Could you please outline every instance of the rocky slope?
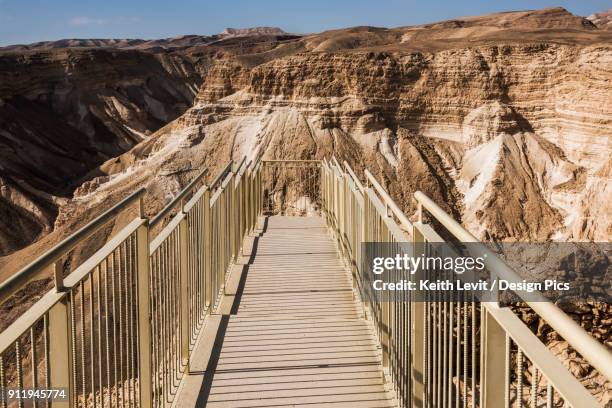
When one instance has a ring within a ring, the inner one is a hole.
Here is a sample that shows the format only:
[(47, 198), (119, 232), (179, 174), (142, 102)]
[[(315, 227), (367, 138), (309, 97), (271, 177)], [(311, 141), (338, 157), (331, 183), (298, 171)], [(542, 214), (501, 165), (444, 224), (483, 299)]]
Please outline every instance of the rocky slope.
[(262, 34), (253, 35), (185, 36), (162, 40), (66, 40), (5, 48), (0, 54), (0, 215), (0, 256), (28, 245), (53, 230), (58, 208), (84, 180), (98, 174), (90, 171), (105, 161), (130, 149), (167, 123), (175, 119), (191, 106), (212, 61), (243, 54), (263, 52), (275, 47), (278, 42), (290, 41), (297, 36)]
[(0, 225), (0, 254), (4, 254), (24, 246), (52, 229), (58, 205), (70, 195), (82, 176), (101, 163), (128, 150), (165, 124), (179, 116), (190, 106), (201, 81), (190, 62), (178, 56), (103, 49), (62, 49), (60, 50), (0, 54)]
[(605, 30), (612, 30), (612, 9), (609, 10), (593, 14), (586, 18), (590, 21), (600, 29)]
[[(608, 44), (583, 45), (535, 44), (480, 45), (468, 48), (447, 50), (433, 54), (365, 51), (339, 54), (307, 53), (272, 61), (249, 71), (249, 84), (231, 95), (235, 88), (203, 88), (195, 105), (178, 121), (186, 127), (228, 121), (227, 134), (236, 134), (234, 144), (247, 143), (247, 148), (258, 143), (266, 144), (270, 134), (282, 129), (285, 140), (311, 146), (308, 154), (322, 155), (338, 147), (337, 135), (341, 134), (358, 145), (361, 158), (355, 165), (359, 168), (365, 163), (376, 169), (409, 213), (413, 208), (409, 198), (414, 189), (424, 189), (457, 215), (462, 213), (464, 222), (476, 235), (491, 239), (545, 240), (553, 237), (562, 238), (606, 240), (612, 232), (609, 214), (596, 223), (577, 206), (586, 193), (585, 186), (597, 179), (609, 157), (612, 110), (608, 68), (612, 52)], [(245, 73), (219, 70), (215, 82), (209, 79), (208, 83), (246, 83)], [(236, 120), (242, 121), (241, 131), (234, 129)], [(416, 171), (422, 160), (423, 175)]]
[[(75, 212), (91, 215), (143, 183), (151, 188), (151, 213), (197, 169), (207, 166), (213, 174), (226, 158), (250, 154), (257, 145), (263, 148), (267, 158), (309, 158), (335, 154), (350, 161), (358, 171), (368, 165), (408, 213), (413, 212), (412, 192), (423, 189), (481, 238), (533, 240), (558, 239), (610, 239), (612, 228), (604, 185), (609, 186), (610, 131), (612, 127), (610, 33), (560, 8), (453, 20), (424, 26), (390, 29), (359, 27), (303, 37), (275, 37), (277, 41), (247, 41), (242, 37), (230, 37), (193, 48), (189, 55), (199, 57), (196, 67), (204, 79), (192, 108), (141, 145), (87, 175), (91, 180), (77, 190), (73, 198), (60, 208), (55, 237), (74, 227)], [(594, 200), (603, 204), (595, 209), (587, 204)], [(53, 241), (53, 236), (37, 245)]]
[[(265, 158), (304, 159), (328, 157), (333, 154), (348, 161), (360, 175), (367, 166), (409, 215), (415, 211), (412, 195), (418, 189), (426, 192), (477, 236), (490, 240), (609, 240), (612, 236), (611, 179), (612, 91), (612, 32), (557, 8), (456, 19), (422, 26), (391, 29), (359, 27), (300, 37), (284, 35), (231, 35), (176, 52), (147, 55), (163, 67), (154, 84), (168, 82), (152, 94), (174, 95), (185, 87), (171, 78), (191, 78), (194, 71), (201, 75), (201, 85), (190, 108), (149, 137), (138, 139), (138, 133), (146, 134), (147, 119), (162, 124), (156, 104), (143, 105), (151, 83), (135, 78), (116, 84), (79, 98), (80, 85), (66, 92), (61, 84), (45, 89), (49, 79), (1, 81), (14, 95), (2, 100), (0, 135), (2, 158), (2, 192), (7, 215), (20, 221), (0, 225), (2, 237), (16, 248), (43, 235), (37, 242), (0, 260), (1, 279), (135, 189), (147, 187), (146, 213), (153, 214), (199, 171), (207, 166), (214, 176), (230, 158), (251, 157), (259, 148)], [(92, 169), (82, 163), (98, 163), (136, 141), (138, 145)], [(80, 116), (79, 101), (95, 97), (93, 107)], [(55, 124), (57, 103), (67, 119), (64, 127)], [(27, 231), (35, 231), (40, 224), (48, 228), (14, 244)], [(73, 185), (64, 196), (53, 191), (64, 182)], [(71, 78), (58, 69), (56, 84), (69, 83)], [(18, 137), (5, 135), (11, 128), (24, 129)], [(69, 175), (78, 173), (82, 183), (76, 187)], [(121, 220), (103, 232), (107, 235), (118, 229)], [(599, 401), (611, 398), (600, 389)], [(72, 65), (66, 62), (61, 68), (69, 72)], [(610, 343), (609, 330), (601, 341)], [(166, 109), (174, 105), (158, 99)], [(56, 125), (57, 133), (44, 130)], [(67, 165), (53, 167), (60, 160)], [(21, 228), (18, 235), (9, 228)]]

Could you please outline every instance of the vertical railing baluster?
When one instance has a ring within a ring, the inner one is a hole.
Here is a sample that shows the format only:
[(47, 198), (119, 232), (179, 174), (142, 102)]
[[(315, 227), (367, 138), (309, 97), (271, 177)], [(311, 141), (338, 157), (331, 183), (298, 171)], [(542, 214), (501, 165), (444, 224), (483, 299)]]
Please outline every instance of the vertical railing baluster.
[[(31, 362), (32, 388), (40, 388), (38, 382), (38, 362), (36, 346), (35, 325), (29, 329), (30, 334), (31, 352)], [(38, 402), (35, 398), (32, 402), (34, 408), (38, 408)]]
[(517, 380), (517, 408), (523, 408), (523, 366), (524, 362), (522, 349), (517, 345), (516, 363), (517, 369), (516, 368)]
[(4, 358), (0, 352), (0, 399), (1, 407), (3, 408), (7, 408), (6, 382), (5, 375), (4, 362)]
[(531, 397), (531, 407), (533, 408), (537, 408), (538, 385), (537, 382), (538, 374), (538, 370), (536, 366), (532, 362), (532, 366)]
[(56, 303), (48, 312), (48, 321), (47, 328), (48, 334), (49, 384), (52, 389), (65, 389), (69, 397), (65, 400), (58, 400), (53, 402), (54, 408), (67, 407), (73, 407), (74, 403), (74, 390), (72, 366), (73, 356), (72, 336), (70, 326), (71, 300), (69, 296), (65, 296), (62, 300)]
[(187, 216), (184, 212), (181, 214), (182, 218), (179, 224), (179, 283), (180, 287), (179, 294), (180, 312), (179, 310), (180, 330), (180, 345), (182, 365), (189, 371), (189, 339), (190, 335), (189, 330), (189, 302), (190, 300), (188, 290), (188, 251), (188, 229)]
[(494, 318), (489, 315), (485, 307), (481, 307), (481, 334), (480, 365), (480, 406), (484, 408), (496, 408), (505, 406), (504, 398), (500, 398), (500, 390), (504, 390), (509, 380), (499, 373), (500, 367), (507, 367), (508, 363), (504, 355), (508, 352), (506, 342), (506, 335), (505, 331)]
[(137, 229), (136, 236), (137, 240), (136, 242), (137, 248), (136, 252), (137, 260), (138, 313), (137, 317), (138, 329), (138, 367), (139, 389), (139, 400), (141, 408), (152, 408), (152, 367), (151, 360), (152, 350), (151, 339), (152, 341), (150, 306), (151, 299), (150, 286), (149, 253), (149, 241), (148, 220), (143, 220), (143, 224)]
[(204, 300), (207, 314), (212, 312), (211, 309), (213, 306), (213, 290), (212, 271), (213, 267), (212, 258), (212, 246), (211, 242), (212, 238), (212, 223), (210, 203), (211, 195), (210, 188), (207, 188), (203, 196), (203, 219), (204, 255), (204, 274), (205, 288), (204, 293), (205, 298)]
[[(424, 349), (425, 322), (424, 315), (425, 311), (423, 302), (416, 302), (412, 304), (412, 336), (411, 340), (412, 352), (412, 365), (411, 369), (412, 387), (412, 396), (413, 407), (418, 408), (425, 406), (425, 370), (424, 357), (425, 347)], [(415, 224), (413, 230), (414, 244), (413, 248), (414, 254), (420, 254), (425, 252), (425, 239)], [(417, 270), (414, 276), (415, 281), (422, 279), (423, 270)]]

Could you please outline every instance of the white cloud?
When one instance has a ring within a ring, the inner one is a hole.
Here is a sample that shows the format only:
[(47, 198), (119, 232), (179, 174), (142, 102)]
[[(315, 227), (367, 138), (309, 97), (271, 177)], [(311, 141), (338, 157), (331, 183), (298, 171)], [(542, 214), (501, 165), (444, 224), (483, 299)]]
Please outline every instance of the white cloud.
[(104, 19), (87, 17), (83, 16), (78, 16), (80, 17), (75, 17), (71, 19), (70, 18), (69, 24), (72, 25), (76, 26), (89, 25), (102, 25), (107, 24), (108, 21)]

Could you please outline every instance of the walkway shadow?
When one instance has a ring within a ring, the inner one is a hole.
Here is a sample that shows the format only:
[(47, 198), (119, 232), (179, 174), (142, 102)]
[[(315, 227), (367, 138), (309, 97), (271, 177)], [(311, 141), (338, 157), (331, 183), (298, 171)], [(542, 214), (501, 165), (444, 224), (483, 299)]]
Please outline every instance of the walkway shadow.
[(230, 317), (229, 315), (222, 315), (220, 323), (216, 335), (212, 352), (205, 371), (203, 380), (196, 403), (196, 407), (205, 407), (209, 398), (216, 369), (218, 365), (222, 348)]
[(260, 236), (253, 237), (254, 238), (250, 256), (246, 264), (244, 264), (241, 272), (241, 276), (234, 296), (234, 300), (231, 309), (230, 314), (234, 315), (238, 313), (239, 306), (243, 295), (249, 271), (249, 268), (253, 263), (257, 254), (257, 252)]
[(243, 295), (248, 275), (250, 265), (254, 262), (257, 253), (260, 237), (267, 231), (268, 225), (268, 217), (265, 217), (261, 233), (254, 237), (250, 255), (247, 263), (243, 265), (240, 278), (229, 315), (222, 315), (215, 338), (213, 349), (204, 374), (204, 378), (197, 398), (196, 407), (205, 407), (207, 403), (211, 391), (215, 373), (218, 365), (228, 325), (229, 325), (230, 316), (238, 313), (239, 306)]
[(267, 232), (269, 221), (269, 216), (265, 216), (264, 218), (264, 222), (262, 227), (262, 231), (261, 234), (265, 234), (263, 233)]

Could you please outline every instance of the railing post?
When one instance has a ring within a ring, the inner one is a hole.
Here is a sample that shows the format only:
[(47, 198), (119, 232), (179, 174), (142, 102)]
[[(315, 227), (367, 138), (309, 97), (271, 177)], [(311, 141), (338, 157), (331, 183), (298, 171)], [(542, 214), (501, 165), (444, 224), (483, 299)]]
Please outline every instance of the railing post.
[(240, 177), (237, 173), (235, 180), (232, 203), (233, 201), (233, 228), (235, 232), (234, 237), (234, 249), (233, 256), (236, 262), (237, 262), (239, 250), (239, 240), (238, 238), (240, 234), (242, 221), (241, 216), (241, 196), (242, 182)]
[[(227, 187), (228, 189), (228, 198), (229, 214), (227, 224), (229, 230), (230, 246), (229, 259), (228, 266), (235, 260), (236, 248), (236, 234), (237, 230), (236, 226), (238, 221), (236, 218), (236, 211), (235, 198), (236, 188), (235, 184), (236, 176), (233, 174)], [(224, 273), (228, 273), (225, 270)]]
[(138, 309), (138, 341), (139, 345), (138, 350), (139, 374), (139, 399), (141, 408), (152, 408), (152, 343), (151, 322), (150, 303), (151, 305), (149, 255), (149, 242), (148, 219), (137, 229), (137, 269)]
[(54, 389), (62, 388), (67, 390), (68, 399), (64, 400), (58, 400), (53, 402), (53, 407), (72, 407), (74, 404), (74, 385), (72, 382), (73, 375), (72, 356), (73, 351), (70, 330), (70, 300), (69, 296), (64, 296), (64, 298), (54, 305), (48, 312), (48, 327), (49, 351), (49, 376), (50, 387)]
[[(226, 232), (226, 216), (227, 210), (226, 205), (226, 192), (224, 189), (218, 198), (218, 213), (219, 211), (218, 219), (218, 235), (213, 239), (217, 240), (218, 250), (216, 256), (218, 256), (218, 263), (219, 267), (215, 271), (218, 290), (224, 290), (223, 271), (225, 264), (225, 256), (228, 238)], [(215, 301), (218, 295), (218, 291), (215, 295)]]
[(257, 202), (258, 177), (259, 172), (260, 171), (256, 170), (252, 177), (251, 192), (251, 198), (252, 202), (251, 207), (251, 226), (250, 230), (251, 233), (255, 230), (257, 221), (257, 210), (258, 212)]
[[(369, 197), (366, 190), (363, 195), (363, 201), (362, 238), (362, 242), (367, 243), (369, 242), (369, 226), (370, 220), (369, 216), (370, 212), (370, 206)], [(370, 303), (369, 299), (365, 294), (365, 288), (361, 287), (364, 289), (364, 293), (362, 295), (362, 300), (364, 311), (364, 318), (368, 320), (368, 312), (370, 312)], [(369, 254), (370, 251), (365, 251), (369, 253), (368, 254), (367, 260), (363, 251), (362, 250), (361, 258), (362, 266), (364, 274), (369, 268), (364, 266), (370, 263)], [(362, 281), (360, 284), (364, 282)]]
[(243, 184), (242, 179), (239, 174), (236, 176), (238, 184), (234, 190), (234, 196), (233, 200), (234, 208), (234, 218), (235, 216), (234, 225), (235, 234), (234, 237), (234, 252), (233, 256), (236, 263), (238, 262), (238, 257), (240, 252), (241, 242), (242, 225), (243, 221), (242, 210), (243, 199), (242, 194)]
[(246, 209), (247, 217), (247, 231), (246, 229), (247, 234), (251, 234), (253, 230), (253, 220), (254, 200), (253, 192), (254, 180), (254, 175), (252, 169), (251, 169), (248, 176), (247, 191), (246, 193), (247, 197), (247, 205)]
[(210, 187), (205, 192), (203, 198), (203, 220), (204, 230), (203, 234), (204, 240), (204, 245), (203, 252), (204, 250), (205, 295), (205, 305), (207, 310), (206, 313), (212, 313), (213, 293), (213, 285), (212, 272), (213, 268), (212, 259), (212, 221), (210, 204), (211, 194)]
[[(247, 169), (243, 173), (241, 180), (241, 187), (240, 204), (241, 218), (240, 249), (242, 250), (243, 244), (243, 240), (244, 236), (248, 233), (248, 207), (249, 209), (248, 200), (248, 186), (249, 188)], [(242, 251), (240, 251), (241, 256), (242, 255)]]
[(243, 183), (242, 179), (238, 173), (237, 177), (237, 181), (238, 185), (234, 189), (233, 195), (234, 219), (233, 223), (234, 235), (234, 251), (233, 256), (235, 264), (238, 262), (238, 258), (241, 246), (242, 229), (243, 219), (242, 209), (243, 199), (242, 193), (243, 187)]
[[(412, 389), (412, 399), (413, 407), (424, 407), (425, 377), (426, 376), (424, 359), (425, 351), (425, 315), (424, 317), (425, 309), (422, 301), (417, 301), (412, 303), (411, 307), (412, 311), (412, 317), (411, 362), (409, 369), (411, 369)], [(421, 223), (419, 222), (414, 224), (413, 230), (414, 244), (414, 254), (416, 256), (425, 252), (425, 239), (417, 227)], [(419, 269), (414, 276), (415, 281), (418, 286), (418, 281), (422, 278), (423, 271)]]
[(236, 224), (238, 223), (238, 219), (236, 217), (235, 195), (236, 191), (235, 181), (235, 177), (232, 177), (228, 186), (228, 199), (229, 197), (228, 205), (229, 207), (228, 226), (230, 241), (229, 256), (229, 260), (228, 267), (234, 260), (235, 253), (236, 233)]
[(65, 290), (63, 282), (64, 277), (63, 274), (63, 264), (64, 263), (59, 260), (55, 262), (54, 261), (53, 266), (54, 281), (56, 292), (62, 292)]
[(182, 218), (179, 224), (179, 285), (180, 295), (179, 299), (180, 305), (180, 313), (179, 317), (180, 321), (180, 337), (181, 357), (185, 367), (189, 372), (189, 346), (190, 340), (189, 325), (189, 304), (188, 277), (189, 273), (188, 268), (188, 223), (186, 214), (182, 213)]
[(507, 372), (506, 361), (506, 335), (505, 331), (494, 318), (490, 316), (483, 304), (481, 307), (481, 330), (480, 365), (480, 407), (485, 408), (502, 408), (506, 406), (504, 391), (506, 387), (505, 382), (510, 380), (504, 375), (500, 375), (500, 371), (505, 367), (504, 372)]
[[(385, 374), (390, 374), (391, 338), (392, 335), (391, 330), (391, 317), (390, 313), (391, 311), (390, 302), (391, 300), (383, 295), (377, 295), (379, 298), (378, 302), (381, 310), (379, 324), (381, 328), (381, 338), (382, 356), (383, 376), (383, 380), (386, 384), (386, 379)], [(389, 245), (389, 241), (381, 232), (381, 240), (378, 242), (384, 242), (386, 252)], [(390, 281), (390, 273), (387, 269), (382, 275), (384, 281)]]
[[(261, 214), (262, 216), (263, 208), (263, 178), (262, 171), (263, 173), (263, 168), (260, 164), (260, 168), (258, 170), (258, 174), (257, 179), (258, 177), (257, 186), (257, 210), (256, 215), (257, 213), (257, 219)], [(256, 224), (258, 220), (256, 219)]]

